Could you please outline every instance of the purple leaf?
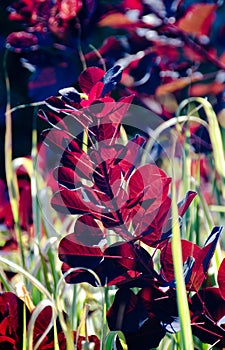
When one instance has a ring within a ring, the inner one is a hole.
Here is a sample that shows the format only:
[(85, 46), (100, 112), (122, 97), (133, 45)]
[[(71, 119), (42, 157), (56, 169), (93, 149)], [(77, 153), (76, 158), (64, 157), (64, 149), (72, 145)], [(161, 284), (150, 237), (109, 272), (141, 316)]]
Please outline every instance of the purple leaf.
[(102, 92), (102, 96), (105, 96), (107, 93), (112, 91), (112, 90), (118, 83), (121, 79), (123, 70), (121, 66), (117, 65), (107, 71), (103, 77), (104, 88)]

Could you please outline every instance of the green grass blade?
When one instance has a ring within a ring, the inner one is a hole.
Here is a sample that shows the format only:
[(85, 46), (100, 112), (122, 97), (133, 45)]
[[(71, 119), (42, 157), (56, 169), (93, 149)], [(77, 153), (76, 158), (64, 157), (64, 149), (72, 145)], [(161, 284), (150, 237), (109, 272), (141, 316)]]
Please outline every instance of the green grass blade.
[(182, 102), (180, 106), (180, 111), (184, 108), (189, 104), (194, 102), (197, 103), (204, 108), (208, 121), (208, 130), (211, 142), (214, 158), (215, 163), (215, 167), (217, 171), (220, 175), (222, 179), (223, 185), (221, 189), (223, 196), (224, 199), (225, 197), (225, 159), (224, 150), (221, 133), (219, 125), (216, 114), (215, 113), (212, 106), (207, 100), (207, 99), (200, 97), (194, 97), (186, 100)]
[(190, 116), (182, 115), (164, 122), (158, 126), (155, 130), (151, 131), (150, 137), (145, 147), (145, 151), (142, 157), (141, 164), (142, 165), (146, 164), (147, 156), (151, 152), (152, 148), (157, 140), (158, 140), (161, 134), (168, 129), (178, 124), (187, 122), (192, 121), (199, 123), (199, 124), (205, 126), (207, 129), (208, 125), (204, 120), (194, 116)]
[(50, 300), (52, 300), (52, 297), (48, 290), (44, 287), (42, 283), (28, 272), (23, 268), (17, 264), (9, 260), (4, 258), (5, 257), (0, 256), (0, 262), (1, 262), (7, 265), (21, 274), (32, 283), (33, 287), (34, 286)]
[(87, 271), (92, 274), (95, 278), (98, 286), (102, 286), (99, 278), (95, 272), (89, 269), (80, 267), (76, 267), (78, 268), (72, 268), (67, 271), (60, 279), (57, 285), (56, 292), (56, 305), (58, 312), (59, 319), (61, 326), (66, 338), (67, 346), (67, 350), (74, 350), (74, 341), (72, 331), (70, 325), (65, 321), (63, 313), (63, 305), (62, 298), (63, 292), (65, 285), (65, 278), (70, 274), (76, 271), (83, 270)]
[(127, 347), (126, 341), (124, 335), (121, 331), (113, 331), (109, 332), (106, 338), (105, 343), (105, 350), (111, 350), (115, 349), (115, 344), (118, 337), (119, 340), (123, 350), (128, 350), (128, 345)]
[(191, 326), (190, 316), (188, 303), (187, 298), (186, 288), (183, 273), (183, 265), (182, 252), (180, 231), (178, 217), (178, 210), (176, 200), (176, 195), (175, 184), (173, 180), (172, 185), (172, 246), (172, 251), (174, 270), (175, 277), (176, 283), (177, 303), (181, 329), (181, 349), (186, 349), (190, 350), (194, 349), (193, 342)]

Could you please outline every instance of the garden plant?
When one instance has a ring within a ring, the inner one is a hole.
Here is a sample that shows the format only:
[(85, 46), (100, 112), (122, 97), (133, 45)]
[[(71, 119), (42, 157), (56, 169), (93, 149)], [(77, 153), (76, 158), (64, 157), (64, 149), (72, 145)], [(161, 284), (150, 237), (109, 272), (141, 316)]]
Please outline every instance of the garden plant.
[(225, 105), (225, 54), (224, 27), (225, 5), (223, 1), (161, 0), (156, 1), (130, 0), (109, 2), (102, 0), (18, 0), (8, 0), (0, 5), (1, 31), (1, 100), (0, 256), (0, 350), (87, 350), (165, 350), (205, 350), (225, 348), (225, 243), (223, 227), (225, 220)]

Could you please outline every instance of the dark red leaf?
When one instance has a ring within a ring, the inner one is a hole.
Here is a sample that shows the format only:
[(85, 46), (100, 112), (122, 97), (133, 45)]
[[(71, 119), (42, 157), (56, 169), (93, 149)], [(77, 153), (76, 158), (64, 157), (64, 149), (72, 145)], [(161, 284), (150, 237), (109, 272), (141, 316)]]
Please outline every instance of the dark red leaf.
[(80, 186), (80, 179), (75, 171), (70, 168), (61, 166), (57, 168), (56, 168), (53, 173), (54, 178), (56, 179), (60, 186), (64, 187), (70, 190), (74, 190), (76, 187)]
[(110, 330), (121, 330), (124, 332), (137, 332), (140, 326), (139, 325), (145, 321), (147, 317), (147, 312), (141, 300), (129, 289), (125, 288), (120, 288), (117, 292), (113, 303), (107, 313), (107, 319)]
[[(190, 279), (187, 284), (187, 289), (194, 290), (198, 290), (203, 282), (206, 274), (208, 270), (210, 262), (215, 250), (216, 245), (222, 230), (222, 227), (215, 227), (212, 231), (203, 248), (202, 249), (195, 244), (185, 240), (181, 240), (182, 248), (183, 262), (187, 261), (188, 258), (194, 258), (194, 265), (191, 270), (191, 274)], [(161, 263), (162, 269), (161, 273), (165, 280), (169, 282), (174, 280), (174, 271), (172, 253), (171, 247), (171, 243), (168, 243), (167, 246), (162, 247), (160, 259)]]
[(218, 272), (218, 276), (217, 278), (220, 291), (222, 297), (225, 301), (225, 258), (224, 258), (219, 268)]
[(89, 246), (98, 245), (101, 241), (101, 245), (106, 238), (104, 231), (102, 231), (97, 223), (91, 216), (88, 215), (84, 215), (79, 218), (76, 221), (74, 229), (74, 234), (76, 238), (76, 241), (82, 244)]
[(42, 141), (48, 146), (50, 147), (52, 151), (58, 154), (63, 154), (64, 150), (66, 150), (67, 146), (68, 146), (69, 142), (68, 136), (65, 131), (61, 130), (53, 129), (45, 129), (41, 134)]
[(124, 267), (129, 270), (131, 270), (151, 273), (153, 268), (153, 263), (150, 255), (141, 247), (135, 244), (131, 243), (119, 243), (109, 246), (104, 252), (104, 258), (107, 259), (112, 259), (112, 255), (115, 259), (118, 259), (118, 264)]
[(85, 186), (80, 187), (82, 188), (78, 188), (73, 191), (67, 189), (63, 189), (54, 194), (52, 198), (51, 203), (54, 209), (65, 214), (89, 214), (89, 213), (99, 217), (101, 212), (101, 204), (97, 196), (95, 191)]
[(4, 336), (0, 335), (0, 342), (1, 350), (17, 350), (19, 349), (16, 344), (16, 340), (12, 338), (11, 338), (8, 336)]
[(59, 255), (59, 259), (71, 267), (84, 267), (89, 268), (93, 270), (100, 263), (103, 258), (103, 253), (99, 247), (95, 247), (85, 246), (77, 243), (76, 236), (72, 233), (63, 238), (60, 242), (59, 249), (58, 248)]
[(64, 150), (62, 153), (61, 163), (67, 168), (69, 168), (73, 169), (77, 176), (79, 176), (89, 180), (91, 180), (93, 171), (94, 171), (93, 167), (93, 163), (90, 158), (88, 154), (84, 152), (77, 142), (73, 139)]
[(65, 104), (60, 98), (56, 97), (52, 97), (54, 96), (47, 98), (45, 101), (46, 105), (52, 110), (56, 112), (60, 112), (61, 110), (65, 109)]
[(39, 117), (48, 122), (51, 126), (55, 127), (55, 125), (57, 125), (61, 128), (65, 130), (64, 128), (65, 124), (63, 122), (61, 117), (57, 114), (49, 111), (45, 111), (41, 109), (40, 109), (37, 114), (38, 116)]
[(192, 191), (188, 191), (185, 196), (183, 200), (178, 203), (178, 213), (182, 218), (183, 216), (192, 202), (195, 197), (196, 197), (197, 193), (197, 192)]
[[(99, 81), (92, 87), (89, 93), (88, 105), (90, 105), (92, 103), (98, 103), (98, 100), (101, 99), (103, 88), (104, 90), (104, 83), (100, 81)], [(113, 102), (114, 100), (110, 98), (108, 102)], [(83, 104), (83, 107), (85, 107), (85, 104)]]
[[(51, 321), (52, 317), (52, 308), (49, 306), (47, 306), (39, 313), (35, 322), (34, 327), (33, 338), (34, 344), (36, 344), (38, 340), (49, 325)], [(42, 342), (40, 348), (41, 349), (43, 348), (43, 344), (49, 343), (54, 340), (54, 336), (53, 327), (48, 334), (46, 336)], [(58, 328), (57, 331), (59, 331), (59, 327), (56, 328)]]
[(109, 118), (111, 122), (116, 124), (120, 124), (125, 116), (133, 100), (134, 96), (135, 95), (129, 95), (131, 96), (126, 96), (120, 99), (118, 102), (114, 103), (115, 105), (115, 106), (109, 116)]
[[(181, 240), (182, 247), (183, 263), (190, 257), (194, 257), (195, 261), (190, 279), (187, 284), (187, 289), (191, 289), (198, 290), (203, 282), (205, 277), (205, 274), (203, 268), (201, 256), (201, 248), (195, 244), (185, 240)], [(161, 252), (160, 258), (161, 268), (161, 274), (164, 279), (168, 282), (173, 282), (175, 277), (174, 276), (174, 268), (172, 255), (171, 242), (169, 242), (166, 246), (162, 247)]]
[(90, 91), (96, 83), (100, 81), (103, 77), (105, 73), (104, 70), (101, 69), (96, 67), (89, 67), (81, 73), (78, 80), (80, 87), (84, 93), (90, 94), (89, 93)]
[(152, 348), (157, 348), (164, 337), (166, 332), (165, 331), (161, 323), (158, 318), (151, 314), (151, 318), (147, 319), (140, 328), (138, 332), (134, 333), (132, 333), (128, 332), (124, 334), (125, 336), (128, 347), (129, 350), (135, 350), (141, 347), (142, 350), (148, 350)]
[(165, 173), (156, 166), (151, 164), (147, 164), (137, 169), (131, 177), (129, 181), (129, 197), (134, 198), (143, 191), (144, 193), (142, 200), (142, 206), (145, 210), (146, 214), (151, 212), (160, 207), (161, 203), (165, 200), (168, 194), (169, 186), (171, 179), (167, 177)]
[(192, 297), (192, 302), (191, 309), (193, 313), (192, 318), (192, 324), (193, 334), (197, 336), (202, 342), (212, 344), (219, 348), (223, 348), (225, 345), (225, 332), (224, 328), (225, 320), (224, 322), (225, 314), (225, 302), (222, 298), (219, 289), (210, 287), (210, 288), (202, 289)]
[(84, 246), (83, 251), (81, 245), (77, 243), (76, 234), (70, 234), (61, 241), (59, 247), (59, 257), (64, 263), (62, 269), (64, 273), (72, 267), (80, 268), (79, 270), (72, 273), (65, 278), (68, 283), (74, 283), (87, 282), (95, 286), (96, 286), (96, 278), (87, 271), (81, 269), (85, 267), (92, 270), (99, 276), (102, 285), (108, 284), (109, 285), (115, 285), (119, 284), (121, 285), (132, 282), (135, 287), (135, 280), (138, 279), (138, 285), (141, 283), (140, 280), (141, 275), (146, 276), (152, 280), (153, 274), (153, 265), (151, 257), (142, 247), (132, 243), (119, 243), (112, 245), (104, 250), (104, 253), (97, 247)]
[[(144, 304), (149, 315), (150, 316), (153, 314), (158, 317), (162, 324), (168, 332), (173, 333), (177, 332), (173, 328), (178, 318), (177, 302), (176, 295), (176, 291), (173, 289), (169, 289), (168, 291), (164, 292), (158, 288), (154, 285), (143, 288), (139, 291), (139, 295), (141, 299)], [(180, 326), (178, 326), (179, 331)]]
[(114, 302), (110, 308), (107, 313), (107, 319), (110, 330), (120, 330), (124, 333), (128, 346), (128, 348), (133, 350), (139, 348), (145, 350), (149, 350), (150, 348), (157, 347), (159, 343), (164, 336), (165, 332), (162, 327), (158, 318), (152, 314), (148, 314), (145, 306), (142, 300), (139, 296), (134, 294), (131, 290), (126, 288), (122, 288), (117, 291)]
[(137, 224), (135, 231), (136, 238), (142, 241), (146, 244), (151, 246), (152, 245), (154, 246), (160, 243), (161, 240), (170, 238), (170, 234), (169, 234), (162, 238), (163, 232), (163, 228), (166, 218), (168, 218), (168, 214), (170, 210), (171, 203), (171, 199), (167, 196), (165, 200), (161, 205), (161, 206), (151, 213), (145, 214), (145, 211), (142, 211), (142, 216), (138, 213), (135, 219), (135, 224)]
[[(23, 322), (20, 321), (24, 319), (24, 310), (26, 313), (26, 322), (28, 323), (30, 316), (30, 314), (26, 306), (24, 307), (23, 301), (17, 297), (14, 293), (10, 292), (5, 292), (0, 295), (0, 332), (1, 336), (7, 336), (2, 339), (7, 345), (10, 344), (9, 349), (14, 349), (13, 347), (11, 348), (12, 344), (15, 344), (15, 349), (18, 350), (22, 350), (23, 336)], [(7, 339), (8, 336), (12, 340)]]
[(135, 137), (128, 141), (127, 145), (126, 146), (119, 154), (118, 158), (119, 160), (117, 161), (123, 172), (125, 178), (127, 181), (132, 172), (136, 167), (138, 167), (140, 161), (140, 157), (143, 151), (143, 148), (142, 148), (145, 143), (145, 139), (141, 136), (140, 135), (136, 135)]
[[(60, 112), (39, 110), (38, 115), (40, 117), (46, 121), (52, 126), (58, 130), (64, 131), (71, 139), (71, 135), (73, 131), (74, 132), (76, 136), (83, 131), (80, 124), (81, 112), (76, 112), (76, 116), (71, 114), (68, 116), (69, 110), (68, 113)], [(70, 112), (74, 114), (73, 110)]]

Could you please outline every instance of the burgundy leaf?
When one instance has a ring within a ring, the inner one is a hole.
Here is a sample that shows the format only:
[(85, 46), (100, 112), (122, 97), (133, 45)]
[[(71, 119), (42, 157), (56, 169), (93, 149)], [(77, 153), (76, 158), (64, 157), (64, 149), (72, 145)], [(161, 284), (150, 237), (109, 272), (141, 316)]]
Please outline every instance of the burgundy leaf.
[(147, 164), (137, 169), (131, 177), (129, 183), (129, 196), (134, 199), (137, 195), (137, 193), (144, 192), (144, 195), (142, 199), (142, 206), (146, 212), (146, 214), (160, 207), (161, 203), (166, 199), (168, 192), (171, 179), (167, 177), (165, 173), (156, 166), (151, 164)]
[(175, 333), (175, 330), (173, 330), (173, 326), (174, 322), (178, 317), (177, 303), (176, 296), (176, 291), (173, 289), (169, 289), (168, 291), (164, 292), (158, 288), (154, 285), (140, 289), (139, 296), (144, 304), (149, 315), (150, 316), (153, 314), (158, 317), (159, 320), (161, 320), (161, 324), (164, 326), (167, 331), (171, 333)]
[(225, 301), (225, 258), (224, 258), (219, 268), (218, 272), (218, 276), (217, 278), (220, 291), (222, 297)]
[(119, 136), (120, 126), (115, 125), (110, 122), (111, 123), (105, 122), (101, 122), (100, 125), (97, 125), (91, 128), (91, 130), (95, 135), (96, 140), (97, 142), (101, 142), (106, 140), (110, 140), (111, 144), (114, 145)]
[(134, 169), (138, 166), (140, 159), (141, 153), (142, 155), (143, 150), (142, 146), (145, 144), (145, 140), (142, 136), (138, 135), (136, 135), (133, 139), (129, 140), (126, 146), (123, 150), (119, 155), (119, 159), (118, 161), (121, 168), (124, 174), (125, 179), (127, 180), (131, 174)]
[(93, 174), (93, 177), (95, 182), (95, 186), (106, 195), (109, 199), (113, 199), (114, 196), (110, 185), (110, 177), (109, 170), (110, 170), (106, 163), (107, 162), (103, 162), (97, 166)]
[[(84, 282), (88, 283), (95, 287), (98, 286), (99, 286), (99, 282), (97, 281), (95, 277), (92, 273), (81, 268), (77, 270), (73, 272), (72, 272), (68, 275), (65, 278), (66, 283), (71, 284), (83, 283)], [(62, 273), (64, 274), (70, 270), (71, 268), (72, 267), (65, 263), (63, 263), (62, 266)], [(104, 286), (106, 282), (105, 279), (103, 282), (101, 279), (101, 275), (100, 277), (98, 272), (97, 274), (101, 282), (101, 285)], [(96, 268), (92, 271), (96, 272)]]
[(112, 255), (116, 260), (118, 256), (118, 263), (122, 266), (129, 270), (133, 270), (135, 271), (137, 270), (141, 272), (152, 272), (153, 264), (151, 257), (143, 248), (135, 244), (131, 243), (119, 243), (112, 245), (105, 250), (104, 253), (104, 258), (107, 259), (112, 259)]
[[(104, 86), (103, 82), (98, 81), (93, 87), (92, 87), (89, 93), (89, 96), (88, 101), (85, 101), (84, 99), (82, 106), (84, 107), (86, 106), (85, 102), (87, 102), (87, 106), (91, 104), (92, 103), (98, 104), (98, 100), (99, 101), (101, 105), (102, 104), (101, 108), (105, 107), (103, 106), (105, 105), (100, 102), (101, 97)], [(111, 98), (109, 98), (108, 102), (112, 102), (115, 101)], [(94, 115), (97, 117), (98, 113), (97, 115)], [(106, 102), (108, 101), (103, 101)]]
[(113, 303), (107, 313), (107, 319), (110, 330), (121, 330), (124, 332), (137, 332), (140, 327), (141, 323), (143, 323), (147, 318), (147, 312), (141, 300), (129, 289), (125, 288), (120, 288), (117, 292)]
[(202, 289), (192, 297), (192, 302), (191, 309), (193, 314), (192, 317), (192, 326), (193, 334), (197, 336), (202, 342), (212, 344), (219, 348), (223, 348), (225, 345), (225, 332), (224, 327), (225, 321), (225, 302), (222, 298), (218, 288), (209, 287), (211, 288)]
[(55, 169), (53, 174), (54, 178), (58, 181), (59, 185), (66, 188), (70, 190), (74, 190), (76, 187), (80, 186), (80, 179), (74, 170), (70, 169), (72, 168), (64, 167), (61, 166)]
[(4, 336), (0, 335), (0, 338), (1, 350), (17, 350), (19, 349), (16, 344), (16, 340), (11, 338), (8, 336)]
[[(120, 264), (120, 258), (116, 256), (114, 257), (108, 257), (102, 260), (96, 267), (91, 266), (91, 261), (89, 261), (89, 266), (85, 266), (90, 268), (94, 272), (95, 272), (100, 280), (101, 286), (109, 285), (115, 285), (120, 283), (126, 281), (127, 275), (127, 269)], [(93, 275), (89, 272), (82, 268), (69, 274), (66, 278), (66, 282), (74, 284), (83, 282), (87, 282), (96, 287), (99, 283)], [(71, 267), (71, 266), (63, 262), (62, 269), (63, 273), (67, 272)], [(136, 271), (135, 276), (139, 275)]]
[(89, 268), (93, 270), (100, 263), (103, 258), (103, 253), (99, 247), (95, 247), (85, 246), (77, 243), (74, 233), (72, 233), (63, 238), (60, 242), (58, 251), (59, 253), (59, 259), (71, 267), (84, 267)]
[(46, 105), (52, 110), (56, 112), (60, 112), (61, 110), (65, 109), (65, 104), (60, 98), (56, 97), (52, 97), (54, 96), (47, 98), (45, 101)]
[(142, 241), (146, 244), (150, 246), (154, 246), (160, 243), (161, 240), (168, 239), (170, 236), (170, 234), (165, 237), (162, 237), (162, 233), (163, 227), (165, 221), (168, 216), (168, 213), (170, 209), (171, 203), (171, 199), (167, 196), (165, 200), (161, 205), (161, 206), (151, 213), (145, 214), (145, 212), (142, 212), (142, 216), (138, 214), (135, 218), (135, 222), (137, 225), (135, 231), (136, 240), (138, 239)]
[[(182, 246), (183, 264), (190, 257), (194, 257), (195, 261), (190, 279), (186, 285), (187, 289), (191, 289), (198, 290), (203, 282), (205, 277), (205, 274), (203, 268), (203, 262), (201, 256), (202, 251), (200, 247), (193, 243), (185, 240), (181, 241)], [(167, 245), (162, 247), (161, 252), (160, 258), (161, 268), (161, 275), (167, 282), (171, 282), (175, 280), (174, 274), (174, 270), (173, 259), (172, 254), (171, 243), (170, 241)]]
[(63, 154), (63, 151), (66, 150), (67, 146), (68, 146), (69, 142), (68, 136), (65, 131), (61, 130), (53, 129), (47, 129), (43, 131), (42, 130), (41, 136), (42, 140), (46, 145), (50, 147), (53, 152), (55, 152), (59, 154)]
[(37, 115), (46, 121), (53, 127), (59, 130), (60, 130), (64, 131), (71, 139), (71, 135), (72, 131), (76, 132), (76, 135), (83, 131), (79, 123), (80, 122), (80, 118), (81, 112), (76, 112), (76, 116), (75, 114), (72, 110), (73, 116), (72, 114), (68, 116), (67, 114), (62, 111), (60, 112), (39, 110)]
[(142, 350), (148, 350), (152, 348), (157, 348), (164, 337), (166, 332), (165, 331), (161, 323), (157, 317), (153, 315), (150, 316), (143, 324), (140, 328), (136, 333), (132, 333), (128, 332), (124, 333), (128, 347), (129, 350), (135, 350), (141, 347)]
[[(39, 313), (34, 325), (34, 331), (33, 335), (34, 339), (34, 344), (36, 344), (38, 340), (48, 326), (51, 320), (52, 316), (52, 308), (49, 306), (47, 306)], [(40, 350), (54, 350), (55, 348), (54, 333), (53, 326), (38, 348)], [(67, 345), (66, 338), (62, 330), (58, 318), (56, 321), (58, 343), (60, 350), (67, 350)], [(82, 342), (86, 338), (82, 336), (77, 337), (77, 333), (73, 331), (74, 345), (78, 339), (77, 348), (78, 350), (82, 350)], [(93, 335), (88, 337), (88, 341), (95, 343), (94, 350), (100, 350), (100, 344), (98, 338)], [(67, 315), (64, 315), (65, 319)]]
[(89, 246), (97, 245), (101, 242), (102, 243), (106, 238), (104, 232), (105, 231), (102, 231), (97, 223), (91, 216), (87, 215), (84, 215), (79, 218), (76, 221), (74, 229), (74, 234), (76, 238), (77, 242)]
[(134, 287), (136, 279), (138, 279), (138, 286), (140, 283), (139, 277), (142, 275), (147, 275), (152, 281), (153, 271), (153, 265), (151, 257), (143, 248), (131, 243), (118, 243), (106, 248), (103, 253), (99, 248), (95, 247), (84, 246), (83, 252), (81, 244), (77, 244), (76, 235), (72, 234), (67, 236), (60, 242), (59, 251), (59, 257), (64, 263), (62, 267), (63, 272), (67, 271), (72, 267), (80, 268), (79, 270), (71, 273), (71, 274), (65, 278), (68, 283), (73, 283), (88, 282), (94, 286), (98, 285), (95, 278), (90, 272), (81, 269), (85, 267), (94, 271), (98, 276), (102, 285), (108, 284), (109, 285), (122, 285), (133, 282)]
[(178, 203), (178, 213), (182, 218), (183, 216), (192, 202), (195, 197), (196, 197), (197, 193), (197, 192), (192, 191), (188, 191), (185, 196), (183, 200)]
[[(23, 301), (17, 297), (14, 293), (10, 292), (5, 292), (0, 294), (0, 333), (2, 337), (3, 335), (2, 341), (9, 345), (9, 349), (15, 349), (14, 347), (10, 348), (10, 346), (15, 345), (16, 350), (22, 350), (23, 336), (23, 322), (20, 321), (24, 319), (24, 310), (26, 313), (26, 322), (28, 323), (30, 316), (30, 314), (26, 306), (24, 307)], [(11, 339), (6, 339), (9, 337)], [(6, 349), (8, 350), (7, 346)]]
[(114, 103), (115, 105), (114, 109), (112, 111), (109, 116), (110, 121), (114, 123), (119, 124), (121, 123), (129, 108), (131, 103), (132, 103), (134, 96), (135, 95), (129, 95), (131, 96), (126, 96), (120, 99), (118, 102)]
[(90, 67), (88, 68), (82, 72), (78, 79), (79, 85), (83, 92), (88, 94), (94, 85), (101, 80), (105, 73), (102, 69), (95, 67)]
[(144, 350), (149, 350), (150, 348), (157, 347), (159, 343), (164, 336), (165, 332), (162, 327), (158, 318), (152, 314), (148, 315), (147, 311), (144, 304), (139, 295), (135, 295), (132, 291), (126, 288), (122, 288), (117, 291), (114, 302), (110, 308), (107, 313), (107, 319), (110, 330), (120, 330), (124, 333), (128, 347), (128, 348), (133, 350), (140, 348)]
[(94, 170), (93, 167), (93, 163), (90, 158), (88, 154), (83, 151), (82, 150), (79, 146), (77, 142), (73, 140), (64, 151), (62, 155), (61, 162), (65, 167), (73, 169), (77, 174), (77, 176), (80, 176), (89, 180), (91, 180), (92, 174)]
[(56, 192), (52, 198), (51, 203), (54, 209), (62, 213), (67, 214), (69, 213), (74, 214), (88, 214), (90, 213), (96, 217), (99, 217), (101, 210), (101, 205), (95, 191), (85, 186), (83, 186), (72, 191), (65, 188), (60, 191)]
[[(49, 306), (47, 306), (39, 313), (34, 325), (33, 339), (34, 343), (35, 344), (36, 344), (38, 340), (51, 322), (52, 314), (52, 308)], [(40, 345), (40, 349), (42, 349), (44, 344), (48, 343), (54, 340), (54, 335), (53, 328), (52, 328)], [(60, 329), (58, 324), (57, 323), (58, 328), (57, 330), (59, 333)]]
[[(168, 196), (166, 198), (159, 208), (152, 212), (146, 213), (143, 209), (140, 209), (135, 218), (135, 223), (137, 226), (135, 232), (137, 239), (139, 239), (148, 245), (152, 246), (156, 246), (160, 243), (162, 244), (171, 237), (172, 233), (171, 220), (171, 200)], [(196, 197), (196, 193), (192, 191), (189, 191), (184, 198), (178, 205), (179, 216), (183, 216), (194, 198)]]
[(61, 117), (57, 114), (53, 112), (47, 111), (45, 111), (41, 109), (38, 112), (37, 116), (48, 122), (51, 126), (55, 127), (57, 125), (58, 128), (63, 129), (66, 131), (65, 125)]

